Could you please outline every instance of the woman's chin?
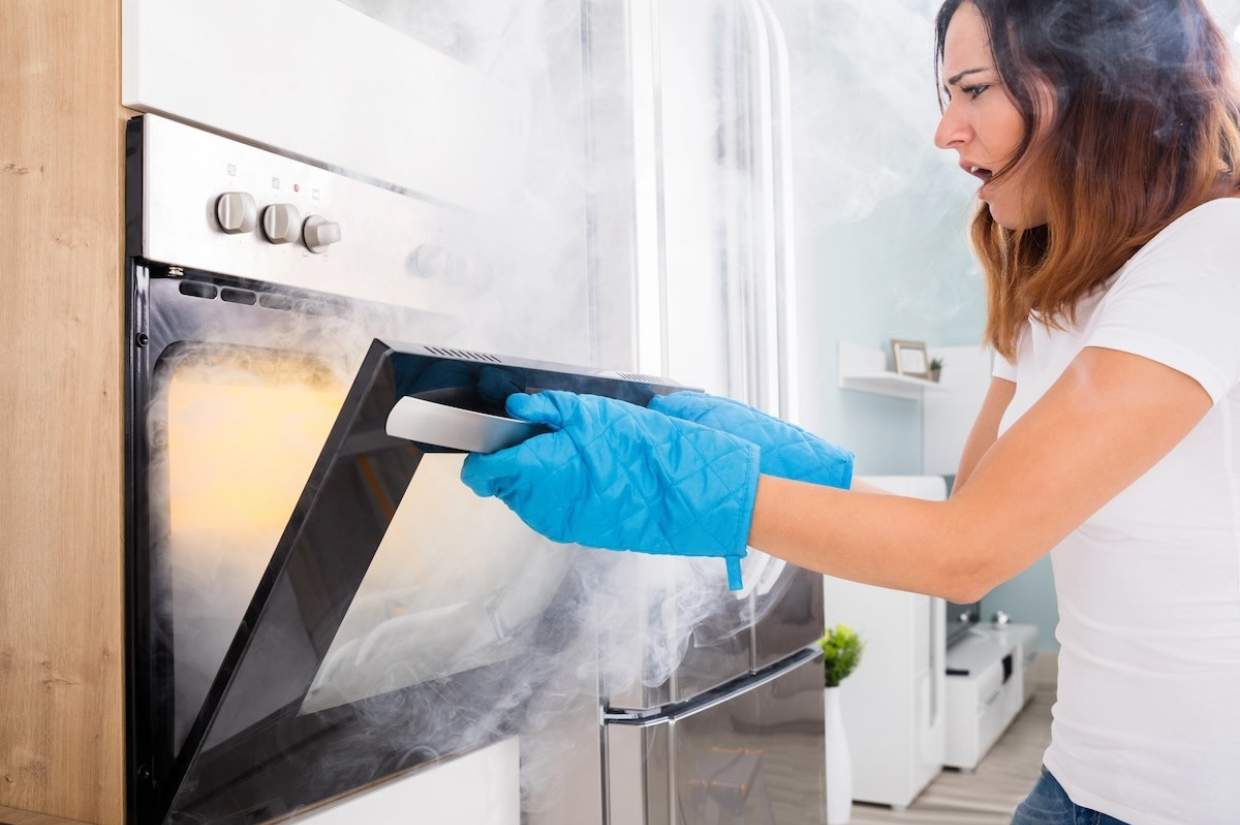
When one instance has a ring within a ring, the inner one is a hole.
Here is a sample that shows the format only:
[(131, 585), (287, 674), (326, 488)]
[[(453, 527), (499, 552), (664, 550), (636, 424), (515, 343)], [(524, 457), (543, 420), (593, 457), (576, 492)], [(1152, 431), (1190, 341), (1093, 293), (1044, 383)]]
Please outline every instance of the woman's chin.
[(985, 202), (994, 221), (1003, 228), (1010, 231), (1026, 231), (1038, 228), (1047, 224), (1047, 217), (1044, 210), (1040, 209), (1036, 203), (1021, 203), (1018, 198), (1016, 204), (1012, 203), (1013, 198), (1004, 196), (993, 191), (988, 191), (980, 197)]
[(994, 221), (1001, 227), (1010, 231), (1017, 231), (1030, 228), (1020, 216), (1012, 214), (1010, 210), (1004, 209), (1002, 206), (988, 200), (987, 205)]

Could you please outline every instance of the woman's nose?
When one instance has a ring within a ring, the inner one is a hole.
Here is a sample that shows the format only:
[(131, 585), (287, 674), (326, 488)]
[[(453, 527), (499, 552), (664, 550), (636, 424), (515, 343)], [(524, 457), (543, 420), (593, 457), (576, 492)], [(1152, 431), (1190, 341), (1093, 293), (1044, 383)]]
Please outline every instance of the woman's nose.
[(959, 148), (968, 143), (972, 136), (972, 131), (966, 119), (961, 114), (957, 108), (949, 104), (944, 111), (934, 137), (935, 145), (941, 149)]

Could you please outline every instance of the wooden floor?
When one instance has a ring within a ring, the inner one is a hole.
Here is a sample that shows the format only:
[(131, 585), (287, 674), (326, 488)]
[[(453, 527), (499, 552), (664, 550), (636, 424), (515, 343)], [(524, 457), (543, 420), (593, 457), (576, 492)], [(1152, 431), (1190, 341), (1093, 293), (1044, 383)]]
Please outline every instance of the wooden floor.
[(884, 806), (857, 804), (853, 806), (852, 824), (860, 825), (918, 825), (931, 823), (945, 825), (1009, 825), (1014, 808), (1031, 790), (1039, 775), (1042, 755), (1050, 740), (1051, 707), (1055, 699), (1056, 681), (1055, 653), (1041, 653), (1035, 665), (1036, 691), (1034, 697), (978, 766), (972, 774), (947, 769), (923, 791), (906, 811), (895, 811)]

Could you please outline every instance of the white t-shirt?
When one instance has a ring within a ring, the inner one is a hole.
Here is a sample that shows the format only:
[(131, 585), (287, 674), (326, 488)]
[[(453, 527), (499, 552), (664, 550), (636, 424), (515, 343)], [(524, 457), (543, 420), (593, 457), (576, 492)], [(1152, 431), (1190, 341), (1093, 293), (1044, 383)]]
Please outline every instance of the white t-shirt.
[(1084, 522), (1051, 552), (1060, 619), (1055, 635), (1060, 643), (1058, 697), (1053, 709), (1052, 740), (1043, 760), (1074, 802), (1136, 825), (1234, 825), (1240, 822), (1240, 198), (1205, 203), (1167, 227), (1109, 280), (1106, 288), (1080, 303), (1075, 327), (1056, 332), (1032, 322), (1023, 330), (1014, 364), (998, 357), (994, 375), (1016, 382), (1016, 393), (999, 427), (1002, 434), (1047, 391), (1082, 348), (1090, 346), (1130, 352), (1164, 364), (1193, 378), (1210, 394), (1214, 406), (1193, 431), (1160, 462)]

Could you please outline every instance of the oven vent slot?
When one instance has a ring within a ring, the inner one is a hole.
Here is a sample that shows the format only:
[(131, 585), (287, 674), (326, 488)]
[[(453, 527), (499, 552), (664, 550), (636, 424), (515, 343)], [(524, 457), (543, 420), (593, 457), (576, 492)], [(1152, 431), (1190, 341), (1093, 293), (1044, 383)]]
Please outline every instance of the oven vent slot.
[(331, 304), (325, 301), (319, 300), (306, 299), (296, 302), (296, 310), (303, 314), (314, 316), (326, 316), (336, 314)]
[(504, 363), (501, 359), (493, 355), (482, 353), (431, 346), (426, 346), (425, 349), (429, 352), (436, 355), (468, 360), (483, 361), (499, 364)]
[(265, 308), (276, 310), (292, 310), (294, 306), (294, 301), (290, 298), (286, 296), (277, 294), (263, 294), (259, 296), (259, 305)]
[(258, 301), (255, 292), (226, 287), (220, 290), (220, 297), (223, 301), (240, 304), (249, 305), (253, 305)]
[(207, 299), (214, 299), (218, 291), (216, 287), (212, 284), (190, 281), (182, 281), (179, 285), (179, 292), (183, 295), (191, 297)]

